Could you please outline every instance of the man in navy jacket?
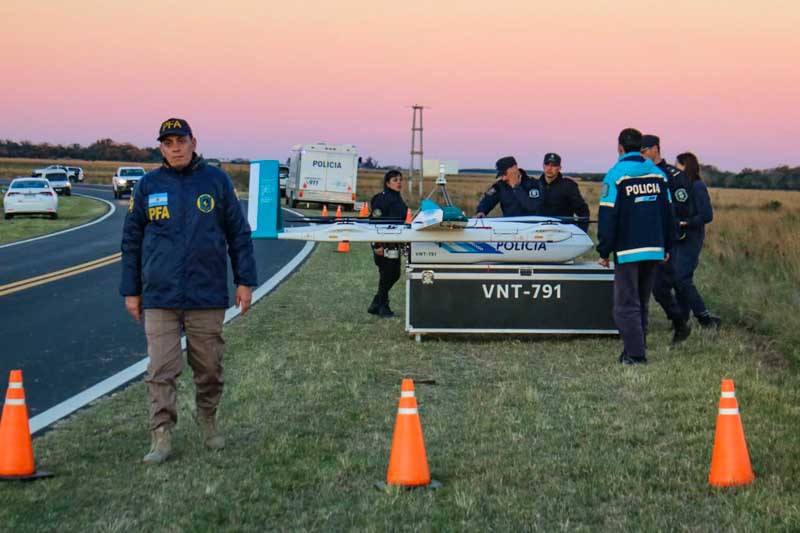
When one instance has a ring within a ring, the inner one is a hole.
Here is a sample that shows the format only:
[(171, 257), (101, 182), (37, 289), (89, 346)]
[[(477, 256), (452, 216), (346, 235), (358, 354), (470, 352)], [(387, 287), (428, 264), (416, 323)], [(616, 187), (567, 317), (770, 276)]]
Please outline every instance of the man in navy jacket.
[(668, 260), (673, 241), (674, 224), (669, 190), (666, 176), (657, 166), (640, 154), (642, 135), (637, 129), (629, 128), (621, 132), (618, 139), (619, 160), (608, 172), (603, 181), (600, 200), (597, 250), (600, 256), (599, 264), (608, 268), (610, 254), (615, 253), (614, 288), (614, 318), (623, 340), (624, 348), (618, 360), (624, 364), (646, 363), (646, 339), (648, 323), (648, 306), (653, 284), (653, 274), (658, 263)]
[(251, 289), (257, 282), (250, 230), (229, 177), (220, 169), (208, 165), (195, 153), (197, 142), (188, 123), (182, 119), (172, 118), (161, 124), (158, 138), (164, 164), (141, 178), (130, 200), (122, 238), (122, 279), (120, 289), (127, 311), (139, 322), (143, 314), (150, 361), (146, 381), (150, 399), (151, 448), (143, 461), (152, 464), (164, 463), (171, 453), (171, 431), (177, 421), (176, 380), (183, 368), (180, 339), (182, 329), (187, 336), (187, 360), (193, 371), (196, 388), (196, 419), (202, 430), (206, 447), (216, 449), (224, 448), (224, 438), (217, 432), (215, 417), (223, 389), (223, 351), (222, 326), (228, 302), (226, 255), (230, 257), (236, 289), (235, 300), (243, 316), (251, 305)]
[(499, 202), (504, 217), (535, 215), (540, 205), (541, 197), (538, 181), (527, 176), (524, 172), (520, 170), (514, 157), (506, 156), (496, 161), (497, 179), (484, 194), (476, 210), (476, 218), (484, 218)]

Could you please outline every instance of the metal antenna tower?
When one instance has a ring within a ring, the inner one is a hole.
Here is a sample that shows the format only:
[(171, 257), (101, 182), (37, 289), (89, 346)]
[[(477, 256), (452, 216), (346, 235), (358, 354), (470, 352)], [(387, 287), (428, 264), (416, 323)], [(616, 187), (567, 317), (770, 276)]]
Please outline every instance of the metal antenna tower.
[[(419, 184), (419, 196), (421, 199), (423, 192), (423, 110), (425, 106), (413, 104), (412, 130), (409, 173), (408, 180), (409, 194), (413, 196), (413, 181), (418, 170)], [(417, 156), (418, 165), (415, 165), (415, 156)], [(419, 115), (419, 126), (417, 126), (417, 115)]]

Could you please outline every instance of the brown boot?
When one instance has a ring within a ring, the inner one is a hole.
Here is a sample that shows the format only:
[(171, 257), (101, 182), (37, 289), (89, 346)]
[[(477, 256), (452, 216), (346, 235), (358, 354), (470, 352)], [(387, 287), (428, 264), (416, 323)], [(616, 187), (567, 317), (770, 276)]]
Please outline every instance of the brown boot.
[(196, 421), (202, 432), (203, 436), (203, 442), (206, 447), (213, 450), (220, 450), (224, 448), (225, 444), (225, 440), (223, 436), (219, 434), (216, 425), (215, 416), (197, 413), (195, 417)]
[(171, 452), (171, 431), (169, 427), (162, 426), (151, 432), (151, 447), (149, 453), (144, 456), (143, 462), (147, 464), (162, 464), (167, 460)]

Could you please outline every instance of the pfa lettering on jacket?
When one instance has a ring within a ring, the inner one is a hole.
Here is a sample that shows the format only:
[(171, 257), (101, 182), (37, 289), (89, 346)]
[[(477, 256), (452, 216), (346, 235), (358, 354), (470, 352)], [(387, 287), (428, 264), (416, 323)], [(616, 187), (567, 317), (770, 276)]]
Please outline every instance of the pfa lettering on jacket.
[(148, 220), (162, 220), (171, 218), (168, 208), (168, 193), (156, 193), (148, 195)]

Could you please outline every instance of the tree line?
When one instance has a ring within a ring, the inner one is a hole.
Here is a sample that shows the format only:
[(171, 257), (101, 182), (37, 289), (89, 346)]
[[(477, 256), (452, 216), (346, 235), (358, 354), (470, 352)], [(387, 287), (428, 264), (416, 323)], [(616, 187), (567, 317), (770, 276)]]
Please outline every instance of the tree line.
[[(162, 158), (158, 148), (141, 148), (129, 143), (119, 143), (109, 139), (100, 139), (85, 147), (79, 144), (59, 145), (44, 143), (35, 144), (29, 141), (0, 140), (0, 157), (44, 159), (70, 159), (142, 162), (160, 162)], [(772, 169), (760, 170), (746, 168), (739, 172), (723, 171), (711, 165), (702, 165), (701, 172), (708, 185), (715, 187), (758, 189), (800, 190), (800, 167), (780, 166)], [(604, 175), (600, 173), (576, 173), (572, 175), (591, 181), (601, 181)], [(366, 157), (361, 162), (361, 168), (379, 168), (378, 161), (371, 157)], [(246, 159), (234, 161), (247, 163)]]

